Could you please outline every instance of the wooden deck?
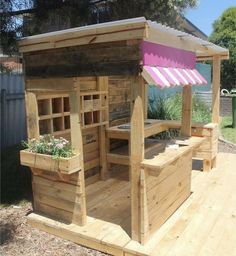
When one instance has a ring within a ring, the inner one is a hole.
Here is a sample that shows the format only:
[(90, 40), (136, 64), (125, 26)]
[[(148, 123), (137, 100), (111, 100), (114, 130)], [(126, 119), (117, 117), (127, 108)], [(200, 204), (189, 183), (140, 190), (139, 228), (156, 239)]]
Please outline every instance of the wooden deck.
[(236, 256), (236, 195), (236, 154), (218, 154), (218, 161), (217, 168), (208, 173), (197, 171), (193, 171), (192, 176), (192, 194), (170, 218), (161, 227), (144, 246), (130, 239), (130, 190), (126, 171), (121, 171), (119, 176), (114, 175), (111, 179), (88, 186), (86, 190), (87, 198), (87, 209), (89, 217), (88, 222), (85, 226), (81, 227), (74, 224), (67, 225), (33, 213), (28, 216), (29, 223), (34, 226), (45, 231), (75, 242), (76, 243), (115, 255), (129, 256), (134, 255), (182, 256), (187, 255), (196, 256), (194, 255), (220, 256), (224, 255), (231, 256)]

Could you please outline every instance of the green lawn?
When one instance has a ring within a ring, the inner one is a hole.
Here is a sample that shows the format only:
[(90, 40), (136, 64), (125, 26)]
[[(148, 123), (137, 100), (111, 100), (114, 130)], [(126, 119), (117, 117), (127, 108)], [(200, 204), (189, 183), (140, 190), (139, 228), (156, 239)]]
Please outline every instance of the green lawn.
[(225, 116), (227, 117), (222, 117), (220, 128), (221, 128), (221, 133), (224, 139), (226, 139), (226, 140), (236, 144), (236, 128), (232, 128), (232, 117), (230, 116)]

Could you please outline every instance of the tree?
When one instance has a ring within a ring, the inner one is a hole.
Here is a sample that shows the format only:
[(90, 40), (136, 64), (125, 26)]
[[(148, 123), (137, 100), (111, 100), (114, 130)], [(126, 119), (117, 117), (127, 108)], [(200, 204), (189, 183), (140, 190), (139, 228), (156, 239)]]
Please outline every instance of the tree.
[(230, 58), (226, 61), (222, 61), (221, 70), (221, 84), (223, 88), (231, 89), (232, 88), (236, 88), (236, 7), (232, 7), (224, 11), (222, 15), (214, 22), (213, 27), (213, 31), (210, 37), (210, 41), (216, 44), (229, 49)]
[(70, 0), (53, 0), (49, 1), (39, 0), (34, 0), (34, 4), (36, 13), (36, 17), (39, 16), (41, 21), (53, 12), (62, 12), (58, 14), (65, 17), (64, 18), (69, 18), (70, 27), (72, 27), (87, 24), (99, 23), (104, 22), (144, 16), (148, 19), (154, 20), (172, 26), (176, 26), (177, 17), (184, 12), (185, 9), (189, 7), (194, 8), (197, 4), (197, 0), (122, 0), (82, 0), (78, 1)]
[(130, 18), (144, 16), (148, 19), (174, 27), (178, 27), (178, 16), (184, 13), (184, 10), (190, 7), (191, 9), (197, 5), (197, 0), (150, 0), (117, 0), (115, 1), (109, 1), (110, 15), (110, 20), (114, 20)]
[[(1, 24), (4, 24), (1, 29), (1, 38), (5, 38), (2, 43), (4, 50), (8, 48), (10, 40), (15, 40), (17, 36), (25, 36), (52, 31), (90, 24), (129, 18), (144, 16), (148, 19), (154, 20), (172, 26), (177, 27), (178, 21), (178, 16), (183, 13), (185, 9), (189, 7), (192, 8), (196, 6), (198, 0), (112, 0), (81, 0), (77, 1), (73, 0), (25, 0), (21, 1), (17, 0), (3, 0), (4, 5), (0, 7)], [(24, 19), (20, 26), (18, 21), (16, 29), (9, 29), (14, 23), (15, 17), (20, 17)], [(22, 2), (25, 3), (23, 7), (21, 5), (17, 10), (16, 5)]]
[(10, 55), (17, 52), (16, 38), (20, 36), (21, 34), (22, 25), (21, 18), (17, 15), (19, 14), (14, 15), (15, 10), (19, 10), (24, 9), (31, 6), (30, 1), (31, 0), (20, 0), (22, 1), (14, 0), (3, 0), (1, 1), (0, 2), (0, 36), (1, 39), (0, 44), (0, 49), (2, 48), (3, 53)]

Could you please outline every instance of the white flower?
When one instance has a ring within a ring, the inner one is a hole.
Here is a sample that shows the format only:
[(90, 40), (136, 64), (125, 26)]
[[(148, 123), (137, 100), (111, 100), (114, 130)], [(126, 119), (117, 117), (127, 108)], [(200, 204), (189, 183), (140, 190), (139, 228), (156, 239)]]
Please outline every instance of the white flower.
[(56, 145), (57, 148), (62, 149), (64, 145), (61, 143), (60, 143)]

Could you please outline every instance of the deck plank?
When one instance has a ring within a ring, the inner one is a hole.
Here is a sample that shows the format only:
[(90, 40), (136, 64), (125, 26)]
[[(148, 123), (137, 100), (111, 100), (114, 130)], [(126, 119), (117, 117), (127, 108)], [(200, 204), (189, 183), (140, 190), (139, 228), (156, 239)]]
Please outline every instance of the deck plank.
[[(236, 178), (231, 177), (230, 181), (226, 171), (222, 177), (222, 172), (216, 171), (207, 177), (212, 182), (209, 182), (210, 191), (205, 196), (203, 201), (195, 211), (190, 217), (191, 221), (184, 231), (180, 234), (176, 240), (175, 246), (173, 244), (170, 251), (165, 255), (197, 255), (208, 237), (211, 230), (221, 217), (222, 210), (224, 212), (225, 204), (229, 196), (233, 191), (233, 184), (236, 184)], [(224, 165), (227, 169), (231, 163), (225, 160)]]
[(130, 230), (130, 190), (129, 183), (127, 179), (127, 171), (118, 170), (117, 181), (114, 177), (106, 181), (100, 181), (87, 187), (88, 199), (91, 200), (88, 204), (91, 212), (94, 206), (101, 219), (88, 217), (88, 223), (83, 227), (73, 224), (65, 224), (33, 213), (29, 215), (28, 219), (33, 226), (48, 232), (83, 245), (115, 255), (130, 256), (188, 256), (220, 256), (224, 255), (231, 256), (236, 256), (235, 243), (236, 245), (236, 185), (236, 174), (235, 170), (236, 160), (236, 155), (220, 153), (218, 156), (218, 166), (208, 173), (197, 171), (193, 171), (192, 180), (191, 195), (160, 228), (153, 235), (149, 241), (144, 246), (130, 239), (129, 232), (125, 231), (126, 227)]
[[(236, 164), (236, 156), (232, 154), (219, 154), (219, 166), (210, 173), (196, 172), (195, 170), (192, 181), (192, 193), (189, 199), (183, 203), (179, 209), (171, 216), (144, 247), (131, 240), (124, 249), (128, 252), (139, 255), (153, 255), (164, 256), (177, 255), (182, 256), (187, 255), (236, 255), (234, 250), (235, 246), (235, 235), (233, 231), (236, 227), (236, 206), (235, 201), (232, 197), (236, 182), (236, 173), (233, 174), (234, 164)], [(206, 254), (212, 249), (212, 254)], [(225, 233), (225, 237), (221, 236)], [(221, 254), (219, 252), (221, 249)]]

